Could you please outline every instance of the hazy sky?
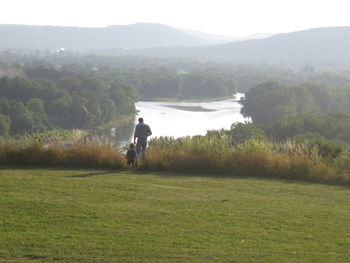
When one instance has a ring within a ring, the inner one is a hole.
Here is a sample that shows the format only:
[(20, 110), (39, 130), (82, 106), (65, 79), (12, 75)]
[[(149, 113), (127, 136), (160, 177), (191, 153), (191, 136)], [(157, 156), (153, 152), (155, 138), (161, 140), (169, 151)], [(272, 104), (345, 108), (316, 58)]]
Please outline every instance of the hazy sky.
[(109, 25), (118, 25), (145, 22), (160, 23), (175, 27), (195, 30), (205, 32), (233, 36), (241, 36), (258, 33), (276, 33), (293, 31), (317, 27), (332, 26), (350, 26), (349, 0), (236, 0), (0, 0), (0, 24), (60, 25), (65, 26), (84, 26), (101, 27)]

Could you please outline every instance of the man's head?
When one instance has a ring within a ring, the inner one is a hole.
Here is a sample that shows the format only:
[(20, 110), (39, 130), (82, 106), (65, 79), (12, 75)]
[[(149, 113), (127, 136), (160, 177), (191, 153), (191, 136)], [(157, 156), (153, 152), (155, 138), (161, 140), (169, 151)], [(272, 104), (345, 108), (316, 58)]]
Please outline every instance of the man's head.
[(144, 122), (143, 118), (140, 117), (138, 120), (139, 123), (143, 123)]

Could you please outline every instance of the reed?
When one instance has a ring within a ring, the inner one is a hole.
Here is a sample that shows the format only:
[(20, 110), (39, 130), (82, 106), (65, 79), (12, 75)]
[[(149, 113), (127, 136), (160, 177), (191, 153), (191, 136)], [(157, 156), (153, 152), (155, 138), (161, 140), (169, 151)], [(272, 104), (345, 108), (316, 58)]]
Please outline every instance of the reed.
[(165, 171), (195, 173), (209, 173), (239, 176), (269, 177), (302, 180), (317, 182), (344, 184), (350, 184), (350, 153), (345, 152), (335, 158), (330, 158), (324, 155), (317, 145), (313, 145), (306, 142), (303, 144), (291, 141), (279, 142), (272, 142), (267, 140), (251, 139), (245, 141), (233, 147), (230, 147), (226, 138), (213, 137), (207, 136), (196, 136), (177, 139), (167, 138), (158, 138), (151, 140), (146, 163), (142, 168), (147, 170), (156, 171)]
[(114, 148), (108, 145), (103, 145), (95, 143), (89, 143), (85, 144), (77, 143), (70, 146), (54, 145), (45, 146), (39, 143), (31, 143), (33, 144), (17, 145), (5, 145), (0, 148), (0, 163), (7, 165), (26, 165), (71, 167), (109, 168), (125, 168), (125, 159), (124, 155)]
[[(178, 138), (164, 137), (155, 138), (150, 141), (146, 160), (139, 169), (151, 171), (164, 171), (184, 173), (207, 173), (220, 175), (267, 177), (337, 184), (350, 184), (350, 155), (349, 151), (343, 151), (333, 157), (325, 153), (324, 148), (320, 149), (318, 145), (306, 142), (300, 143), (292, 141), (274, 142), (263, 139), (248, 139), (234, 146), (229, 142), (230, 138), (226, 136), (213, 136), (199, 136)], [(0, 164), (11, 165), (28, 165), (66, 167), (117, 168), (126, 168), (125, 156), (110, 144), (101, 142), (77, 143), (69, 146), (57, 145), (44, 145), (38, 142), (34, 142), (20, 145), (16, 144), (8, 144), (0, 146)]]

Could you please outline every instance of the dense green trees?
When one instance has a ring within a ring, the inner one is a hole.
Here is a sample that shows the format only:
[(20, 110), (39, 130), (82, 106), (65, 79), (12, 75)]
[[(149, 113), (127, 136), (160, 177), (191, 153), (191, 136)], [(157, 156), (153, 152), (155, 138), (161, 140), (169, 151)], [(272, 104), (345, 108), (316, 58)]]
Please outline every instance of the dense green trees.
[(137, 91), (132, 85), (116, 81), (110, 85), (109, 95), (110, 99), (114, 102), (117, 108), (121, 113), (126, 114), (133, 113), (135, 109), (134, 102), (139, 99), (139, 95)]
[[(4, 98), (0, 98), (0, 114), (3, 116), (2, 121), (4, 123), (5, 118), (9, 118), (10, 128), (10, 133), (22, 133), (30, 131), (41, 131), (45, 129), (43, 125), (45, 121), (46, 115), (42, 115), (42, 112), (38, 112), (32, 111), (23, 103), (15, 100), (11, 100)], [(28, 101), (30, 107), (35, 106), (36, 102), (34, 101)]]
[(246, 116), (250, 116), (255, 123), (265, 124), (276, 120), (280, 120), (286, 118), (303, 114), (325, 114), (333, 112), (350, 112), (350, 88), (326, 88), (323, 86), (317, 86), (313, 84), (307, 84), (295, 86), (289, 86), (280, 84), (276, 82), (266, 82), (254, 87), (247, 93), (243, 102), (242, 114)]
[(11, 124), (11, 120), (9, 116), (8, 115), (0, 114), (0, 136), (7, 136), (9, 132)]
[[(116, 119), (122, 115), (135, 113), (135, 108), (134, 104), (138, 98), (138, 92), (129, 84), (115, 82), (110, 85), (104, 81), (89, 75), (80, 74), (72, 76), (69, 72), (66, 77), (61, 71), (43, 69), (43, 71), (37, 70), (35, 75), (40, 78), (27, 79), (17, 78), (11, 79), (6, 77), (0, 78), (0, 133), (3, 135), (19, 133), (44, 131), (48, 128), (87, 128), (106, 123)], [(43, 74), (51, 79), (43, 79)]]
[[(234, 75), (224, 68), (219, 68), (211, 67), (202, 69), (201, 64), (196, 63), (198, 67), (193, 68), (186, 64), (177, 63), (173, 66), (173, 62), (169, 61), (163, 65), (156, 62), (153, 64), (151, 59), (144, 61), (139, 65), (134, 65), (134, 60), (138, 61), (138, 57), (126, 61), (122, 59), (125, 67), (120, 67), (119, 62), (115, 62), (110, 65), (106, 65), (110, 60), (104, 61), (104, 65), (100, 60), (93, 61), (100, 67), (94, 67), (91, 65), (77, 65), (74, 67), (70, 64), (68, 68), (66, 63), (58, 68), (53, 66), (42, 65), (25, 69), (26, 74), (32, 78), (41, 78), (48, 79), (57, 84), (57, 87), (65, 89), (76, 94), (81, 92), (80, 87), (84, 86), (91, 91), (99, 92), (103, 92), (103, 87), (93, 79), (97, 80), (102, 80), (106, 84), (111, 85), (115, 82), (120, 82), (127, 83), (135, 87), (140, 95), (142, 99), (161, 98), (204, 98), (230, 96), (237, 91), (237, 87)], [(84, 82), (82, 75), (89, 75), (92, 79), (86, 79), (84, 83), (79, 83), (76, 78), (78, 77), (80, 81)], [(188, 67), (191, 70), (187, 71)]]
[(326, 115), (313, 115), (309, 114), (292, 117), (281, 120), (277, 120), (269, 124), (262, 126), (266, 134), (271, 137), (278, 140), (282, 140), (295, 137), (295, 136), (306, 135), (308, 136), (304, 138), (318, 136), (331, 140), (340, 140), (345, 142), (350, 143), (350, 114), (344, 113), (331, 113)]
[(253, 88), (247, 93), (243, 104), (242, 113), (246, 116), (251, 116), (255, 127), (257, 125), (263, 130), (266, 135), (274, 140), (282, 141), (288, 139), (296, 140), (304, 144), (306, 140), (310, 146), (316, 145), (323, 156), (336, 156), (341, 153), (340, 145), (350, 145), (350, 89), (341, 85), (335, 85), (328, 87), (324, 85), (313, 83), (306, 83), (302, 85), (294, 86), (283, 85), (276, 82), (266, 82)]
[[(275, 63), (268, 63), (264, 62), (252, 64), (220, 63), (187, 59), (140, 57), (142, 56), (107, 56), (88, 54), (75, 54), (71, 53), (51, 55), (40, 57), (33, 55), (22, 55), (0, 52), (0, 78), (2, 65), (9, 76), (18, 75), (25, 75), (32, 79), (42, 78), (50, 80), (60, 87), (58, 80), (64, 78), (77, 78), (82, 80), (83, 76), (89, 75), (95, 78), (102, 80), (109, 85), (115, 81), (131, 84), (137, 89), (142, 98), (169, 97), (186, 97), (195, 96), (201, 98), (220, 94), (224, 96), (231, 95), (236, 90), (245, 93), (252, 87), (269, 80), (273, 80), (289, 86), (298, 86), (310, 83), (317, 87), (323, 86), (340, 88), (350, 86), (349, 69), (340, 71), (330, 71), (326, 64), (316, 67), (313, 73), (304, 72), (305, 64), (301, 63), (295, 63), (291, 60)], [(73, 82), (68, 85), (74, 90), (81, 85)], [(199, 92), (193, 92), (196, 88)]]
[(215, 73), (195, 72), (179, 72), (168, 68), (160, 67), (161, 68), (141, 69), (142, 70), (135, 69), (129, 72), (125, 72), (123, 76), (119, 76), (124, 82), (128, 82), (137, 88), (142, 98), (146, 99), (157, 98), (208, 98), (230, 96), (237, 91), (233, 77), (220, 75)]

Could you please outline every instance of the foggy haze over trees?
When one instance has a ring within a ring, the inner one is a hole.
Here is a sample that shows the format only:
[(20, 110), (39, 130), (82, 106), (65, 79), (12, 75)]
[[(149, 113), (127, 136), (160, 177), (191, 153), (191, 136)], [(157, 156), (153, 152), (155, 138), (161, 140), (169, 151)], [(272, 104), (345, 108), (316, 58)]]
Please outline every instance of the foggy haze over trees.
[(337, 63), (349, 65), (350, 52), (348, 48), (350, 44), (350, 27), (340, 27), (318, 28), (270, 36), (266, 35), (264, 39), (258, 36), (250, 36), (254, 39), (235, 42), (235, 38), (228, 38), (173, 28), (165, 25), (141, 23), (126, 26), (111, 26), (103, 28), (90, 28), (68, 27), (12, 25), (0, 25), (0, 50), (8, 50), (24, 52), (38, 52), (42, 54), (46, 51), (53, 52), (87, 52), (114, 56), (137, 55), (155, 57), (173, 57), (232, 62), (255, 63), (278, 63), (282, 65), (290, 63), (311, 63), (319, 65), (330, 62), (334, 67)]
[[(299, 116), (327, 116), (335, 112), (348, 114), (350, 110), (350, 55), (348, 47), (350, 43), (350, 27), (326, 28), (307, 30), (268, 37), (264, 39), (248, 40), (217, 45), (211, 45), (209, 40), (194, 34), (158, 24), (137, 24), (128, 26), (115, 26), (98, 29), (10, 25), (0, 26), (0, 33), (5, 37), (0, 40), (0, 93), (1, 97), (0, 110), (1, 135), (30, 132), (58, 128), (91, 128), (135, 114), (135, 102), (139, 99), (151, 100), (164, 98), (189, 99), (201, 99), (231, 96), (238, 91), (247, 94), (243, 103), (242, 114), (253, 119), (253, 123), (265, 125)], [(348, 122), (347, 118), (341, 120)]]
[(222, 40), (218, 37), (218, 40), (207, 40), (205, 36), (200, 37), (182, 30), (159, 24), (138, 23), (140, 24), (110, 26), (103, 28), (56, 27), (52, 26), (7, 25), (0, 25), (0, 49), (16, 49), (39, 50), (49, 49), (54, 50), (60, 47), (72, 51), (89, 51), (93, 50), (117, 48), (123, 50), (127, 48), (148, 48), (178, 46), (197, 46), (215, 44), (213, 43), (227, 42), (229, 38)]

